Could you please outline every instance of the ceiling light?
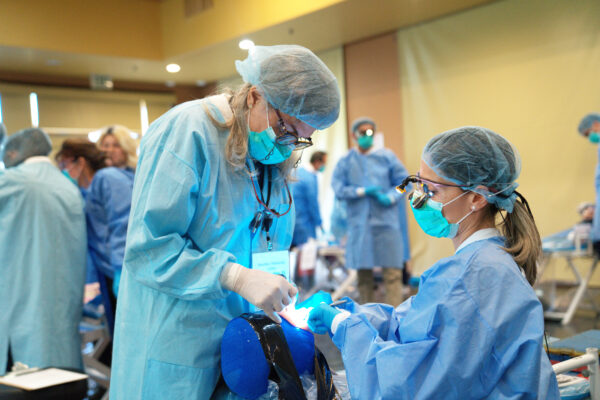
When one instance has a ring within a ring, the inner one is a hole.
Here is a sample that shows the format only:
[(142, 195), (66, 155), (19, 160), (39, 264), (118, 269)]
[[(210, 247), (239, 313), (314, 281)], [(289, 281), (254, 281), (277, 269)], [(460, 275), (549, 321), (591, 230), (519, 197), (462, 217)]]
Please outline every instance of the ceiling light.
[(207, 82), (204, 80), (197, 80), (196, 82), (196, 86), (201, 87), (202, 87), (206, 86)]
[(181, 68), (178, 64), (173, 63), (166, 65), (166, 70), (171, 73), (175, 73), (179, 72)]
[(239, 44), (240, 49), (244, 50), (248, 50), (256, 45), (254, 43), (252, 40), (246, 39), (244, 39), (240, 41)]

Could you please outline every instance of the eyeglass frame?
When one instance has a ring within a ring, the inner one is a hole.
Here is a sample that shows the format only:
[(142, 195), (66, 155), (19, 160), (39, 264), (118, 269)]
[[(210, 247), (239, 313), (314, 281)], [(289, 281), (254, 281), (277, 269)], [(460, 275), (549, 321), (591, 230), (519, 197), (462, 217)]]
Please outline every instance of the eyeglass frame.
[(396, 190), (400, 193), (406, 193), (406, 187), (411, 183), (415, 183), (419, 185), (414, 190), (409, 193), (408, 198), (413, 208), (418, 209), (423, 207), (428, 199), (430, 199), (434, 194), (429, 189), (426, 183), (449, 187), (457, 187), (462, 189), (462, 186), (454, 184), (448, 184), (422, 178), (418, 175), (410, 175), (406, 177), (400, 185), (396, 186)]
[(372, 136), (375, 134), (374, 129), (370, 128), (362, 130), (356, 130), (357, 137), (358, 136), (362, 137), (365, 136)]
[(312, 139), (298, 136), (298, 135), (288, 131), (278, 109), (273, 108), (277, 114), (278, 120), (278, 128), (280, 135), (276, 137), (275, 141), (281, 145), (294, 145), (293, 151), (303, 150), (313, 145)]

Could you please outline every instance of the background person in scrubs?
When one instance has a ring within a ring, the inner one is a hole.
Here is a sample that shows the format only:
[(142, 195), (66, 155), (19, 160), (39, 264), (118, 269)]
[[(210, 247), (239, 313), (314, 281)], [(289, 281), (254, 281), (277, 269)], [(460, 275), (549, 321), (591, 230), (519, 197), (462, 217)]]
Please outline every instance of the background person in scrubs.
[[(600, 142), (600, 113), (589, 113), (580, 122), (578, 128), (578, 132), (589, 140), (593, 144), (597, 146)], [(593, 218), (591, 237), (596, 254), (600, 254), (600, 213), (596, 212)], [(596, 168), (595, 178), (596, 200), (596, 204), (600, 204), (600, 147), (598, 147), (598, 162)]]
[(97, 143), (99, 149), (103, 151), (107, 156), (106, 165), (118, 168), (134, 171), (136, 167), (138, 159), (137, 153), (138, 142), (133, 138), (137, 135), (124, 126), (120, 125), (112, 125), (102, 129), (102, 133)]
[(405, 259), (403, 244), (409, 244), (402, 237), (407, 234), (406, 225), (402, 223), (401, 218), (405, 217), (405, 212), (400, 212), (398, 204), (402, 196), (394, 187), (408, 175), (406, 169), (392, 151), (384, 148), (374, 149), (373, 140), (376, 128), (375, 122), (367, 117), (360, 117), (352, 123), (351, 130), (359, 148), (349, 151), (336, 165), (332, 178), (332, 184), (336, 197), (345, 202), (347, 210), (348, 239), (346, 245), (346, 264), (348, 268), (358, 269), (358, 285), (361, 303), (375, 302), (373, 268), (378, 266), (383, 268), (386, 302), (395, 306), (402, 302), (402, 269)]
[(284, 277), (258, 269), (252, 258), (289, 250), (293, 232), (294, 210), (286, 179), (297, 160), (291, 151), (307, 147), (314, 130), (327, 128), (338, 118), (341, 96), (334, 75), (311, 51), (299, 46), (257, 46), (250, 49), (247, 60), (235, 62), (237, 69), (246, 83), (236, 91), (182, 104), (172, 109), (153, 123), (143, 138), (134, 186), (131, 215), (117, 312), (110, 392), (110, 399), (210, 399), (217, 385), (220, 374), (220, 342), (227, 323), (233, 318), (258, 306), (274, 320), (298, 291)]
[(81, 342), (79, 329), (82, 313), (86, 257), (86, 236), (82, 197), (77, 188), (55, 167), (47, 156), (51, 150), (51, 141), (41, 129), (24, 129), (8, 137), (1, 152), (6, 169), (0, 172), (0, 376), (10, 370), (11, 365), (18, 361), (33, 367), (58, 367), (82, 369)]
[(100, 284), (110, 330), (112, 331), (114, 320), (114, 312), (125, 249), (127, 231), (130, 212), (134, 177), (134, 171), (129, 168), (106, 167), (106, 154), (97, 148), (95, 144), (85, 139), (66, 139), (55, 157), (59, 165), (81, 189), (85, 199), (85, 206), (88, 240), (88, 251), (92, 265), (88, 267), (88, 282), (93, 281), (92, 274), (101, 273)]
[[(450, 238), (456, 250), (455, 254), (436, 263), (422, 275), (418, 293), (396, 308), (382, 304), (360, 306), (350, 301), (342, 312), (323, 303), (311, 311), (309, 324), (316, 333), (333, 332), (333, 341), (341, 350), (351, 394), (353, 399), (534, 399), (559, 399), (556, 378), (543, 347), (544, 324), (542, 307), (531, 286), (535, 282), (538, 259), (541, 255), (541, 241), (527, 202), (516, 190), (521, 163), (517, 150), (500, 135), (482, 127), (464, 127), (442, 133), (431, 139), (424, 149), (419, 174), (406, 179), (402, 187), (412, 181), (417, 187), (410, 197), (411, 208), (420, 227), (430, 236)], [(503, 221), (498, 228), (495, 223), (499, 218)]]

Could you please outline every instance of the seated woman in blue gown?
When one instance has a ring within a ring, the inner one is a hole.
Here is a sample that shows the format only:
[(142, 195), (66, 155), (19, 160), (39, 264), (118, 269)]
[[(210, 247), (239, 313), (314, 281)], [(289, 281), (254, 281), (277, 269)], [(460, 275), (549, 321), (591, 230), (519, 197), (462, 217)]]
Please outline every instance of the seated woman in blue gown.
[(329, 332), (342, 354), (352, 399), (559, 399), (556, 379), (542, 344), (544, 324), (542, 307), (531, 286), (536, 279), (536, 263), (541, 253), (540, 238), (527, 202), (516, 190), (521, 164), (517, 150), (502, 136), (482, 127), (464, 127), (442, 133), (430, 140), (423, 151), (419, 173), (405, 179), (400, 189), (413, 182), (416, 188), (409, 197), (411, 208), (420, 227), (431, 236), (451, 239), (456, 250), (454, 255), (440, 260), (422, 274), (418, 294), (410, 298), (396, 308), (383, 304), (358, 305), (349, 300), (340, 310), (321, 303), (310, 312), (309, 324), (316, 333)]

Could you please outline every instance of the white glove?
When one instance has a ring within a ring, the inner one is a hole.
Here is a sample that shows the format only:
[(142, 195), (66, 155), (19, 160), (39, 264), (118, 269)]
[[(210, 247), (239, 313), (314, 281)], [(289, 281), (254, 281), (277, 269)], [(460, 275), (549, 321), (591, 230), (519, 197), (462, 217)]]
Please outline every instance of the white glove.
[(263, 310), (267, 316), (277, 323), (281, 323), (281, 318), (275, 313), (282, 311), (284, 307), (291, 303), (293, 298), (297, 293), (297, 288), (290, 284), (284, 277), (259, 270), (255, 270), (247, 268), (235, 263), (229, 263), (223, 270), (221, 274), (220, 279), (222, 286), (229, 290), (236, 292), (250, 303)]

